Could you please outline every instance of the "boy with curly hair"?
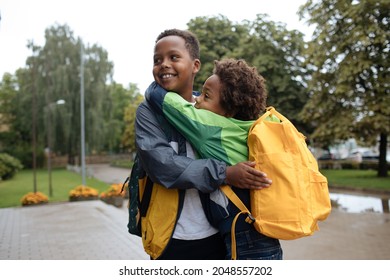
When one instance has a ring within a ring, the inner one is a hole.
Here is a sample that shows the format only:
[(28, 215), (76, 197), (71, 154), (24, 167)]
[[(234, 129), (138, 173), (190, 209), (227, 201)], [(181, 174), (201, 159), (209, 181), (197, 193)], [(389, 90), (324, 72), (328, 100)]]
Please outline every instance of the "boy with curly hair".
[[(191, 143), (201, 158), (216, 158), (224, 161), (229, 165), (233, 165), (248, 158), (247, 136), (249, 129), (253, 123), (265, 110), (267, 94), (264, 78), (258, 74), (256, 68), (249, 66), (244, 60), (226, 59), (221, 61), (216, 61), (213, 73), (205, 82), (200, 96), (195, 98), (194, 106), (176, 94), (165, 90), (155, 82), (148, 88), (145, 97), (157, 111), (163, 114)], [(268, 237), (260, 233), (251, 225), (245, 222), (245, 217), (241, 216), (236, 224), (237, 259), (282, 259), (282, 250), (279, 240)], [(234, 218), (239, 210), (219, 189), (208, 195), (208, 210), (206, 214), (213, 225), (217, 227), (224, 238), (227, 249), (226, 259), (231, 259), (231, 226)], [(249, 190), (236, 188), (233, 183), (233, 190), (245, 205), (250, 208)]]

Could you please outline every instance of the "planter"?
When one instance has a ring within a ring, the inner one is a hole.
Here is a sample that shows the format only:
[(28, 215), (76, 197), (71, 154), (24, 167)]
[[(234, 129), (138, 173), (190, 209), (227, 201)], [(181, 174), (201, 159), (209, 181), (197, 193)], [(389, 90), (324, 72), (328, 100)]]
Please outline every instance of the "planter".
[(22, 204), (22, 207), (37, 206), (41, 205), (45, 205), (49, 203), (47, 202), (40, 202), (38, 203), (26, 204)]
[(125, 194), (124, 198), (129, 199), (129, 191), (128, 187), (125, 187), (124, 192), (125, 190)]
[(98, 196), (91, 196), (85, 197), (81, 196), (79, 197), (69, 197), (69, 201), (71, 202), (80, 201), (84, 201), (97, 200), (98, 198)]
[(21, 198), (21, 202), (22, 206), (34, 206), (38, 205), (47, 204), (49, 200), (47, 196), (44, 194), (40, 192), (29, 192)]
[(121, 196), (111, 196), (113, 197), (109, 197), (101, 198), (101, 200), (108, 204), (115, 205), (113, 206), (120, 208), (118, 207), (122, 207), (124, 202), (124, 198)]

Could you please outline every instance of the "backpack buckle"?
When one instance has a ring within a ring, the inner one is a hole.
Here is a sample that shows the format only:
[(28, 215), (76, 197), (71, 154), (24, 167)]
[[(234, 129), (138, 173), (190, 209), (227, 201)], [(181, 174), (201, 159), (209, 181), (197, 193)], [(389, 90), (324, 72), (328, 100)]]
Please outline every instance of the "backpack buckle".
[(250, 224), (254, 223), (256, 219), (250, 214), (252, 213), (248, 213), (246, 218), (245, 221)]

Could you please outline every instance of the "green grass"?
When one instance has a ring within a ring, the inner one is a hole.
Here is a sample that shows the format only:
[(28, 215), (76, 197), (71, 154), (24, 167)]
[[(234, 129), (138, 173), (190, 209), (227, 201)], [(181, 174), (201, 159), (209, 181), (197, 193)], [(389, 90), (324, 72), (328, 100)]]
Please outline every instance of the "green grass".
[(327, 177), (329, 186), (334, 187), (345, 187), (359, 189), (363, 190), (382, 191), (390, 191), (390, 177), (382, 178), (377, 178), (377, 171), (371, 170), (321, 170), (322, 174)]
[[(68, 197), (69, 191), (79, 185), (82, 185), (82, 179), (81, 175), (74, 172), (68, 171), (65, 169), (54, 169), (52, 172), (52, 183), (53, 197), (49, 197), (48, 174), (47, 170), (41, 169), (43, 170), (37, 170), (36, 174), (37, 186), (37, 191), (41, 192), (48, 196), (49, 198), (49, 202), (53, 202), (68, 201)], [(21, 170), (12, 179), (4, 181), (0, 181), (0, 208), (9, 207), (21, 206), (20, 200), (26, 193), (34, 191), (33, 174), (33, 170)], [(93, 178), (86, 178), (86, 185), (96, 189), (100, 192), (105, 191), (109, 186), (109, 184), (99, 181)]]

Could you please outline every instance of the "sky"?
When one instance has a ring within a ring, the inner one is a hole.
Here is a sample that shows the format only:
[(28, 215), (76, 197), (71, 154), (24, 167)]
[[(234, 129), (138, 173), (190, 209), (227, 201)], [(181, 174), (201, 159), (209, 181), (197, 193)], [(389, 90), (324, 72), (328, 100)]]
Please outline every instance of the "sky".
[(239, 1), (219, 0), (204, 0), (188, 1), (178, 0), (162, 1), (142, 0), (138, 1), (120, 0), (0, 0), (0, 72), (1, 78), (5, 72), (14, 74), (17, 69), (25, 66), (25, 62), (31, 52), (27, 47), (28, 41), (33, 41), (35, 45), (44, 46), (44, 30), (56, 24), (67, 24), (73, 32), (75, 37), (81, 37), (85, 45), (97, 44), (108, 52), (109, 58), (114, 64), (114, 80), (126, 87), (131, 83), (136, 83), (142, 94), (152, 80), (152, 58), (155, 39), (162, 31), (172, 28), (187, 29), (187, 23), (192, 19), (199, 16), (209, 17), (223, 15), (233, 22), (239, 23), (245, 20), (254, 21), (257, 14), (268, 14), (270, 20), (285, 23), (289, 30), (296, 29), (305, 34), (308, 40), (313, 29), (300, 20), (297, 14), (299, 6), (304, 4), (307, 0), (243, 0)]

